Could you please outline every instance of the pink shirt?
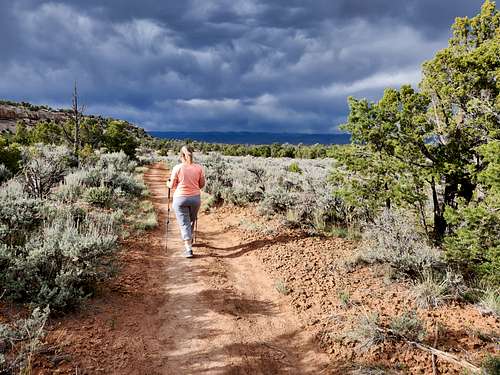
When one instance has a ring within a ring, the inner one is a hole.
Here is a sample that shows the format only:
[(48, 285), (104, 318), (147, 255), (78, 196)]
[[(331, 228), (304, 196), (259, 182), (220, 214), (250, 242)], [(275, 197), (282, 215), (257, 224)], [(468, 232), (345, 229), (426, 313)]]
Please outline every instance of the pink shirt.
[(173, 190), (175, 188), (174, 197), (185, 196), (193, 196), (200, 195), (200, 189), (204, 187), (205, 183), (205, 177), (203, 169), (199, 164), (178, 164), (173, 168), (171, 176), (171, 186)]

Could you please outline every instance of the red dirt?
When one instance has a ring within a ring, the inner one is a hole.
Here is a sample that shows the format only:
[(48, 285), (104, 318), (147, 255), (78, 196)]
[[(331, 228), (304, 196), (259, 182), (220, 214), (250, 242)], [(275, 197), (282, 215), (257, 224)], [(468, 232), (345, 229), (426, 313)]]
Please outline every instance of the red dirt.
[[(89, 301), (79, 312), (51, 321), (47, 341), (48, 353), (37, 361), (36, 374), (346, 374), (358, 368), (384, 366), (391, 373), (432, 374), (430, 356), (404, 344), (389, 342), (364, 351), (348, 335), (361, 313), (374, 311), (380, 315), (382, 323), (414, 307), (409, 285), (401, 282), (385, 283), (382, 269), (361, 267), (349, 271), (340, 264), (352, 254), (353, 244), (346, 240), (335, 238), (310, 237), (300, 231), (285, 229), (276, 220), (268, 221), (255, 215), (252, 209), (222, 207), (211, 213), (200, 215), (199, 242), (195, 248), (195, 259), (185, 259), (180, 256), (182, 248), (173, 212), (169, 228), (168, 247), (165, 251), (166, 181), (168, 173), (161, 165), (156, 165), (144, 175), (161, 223), (155, 230), (124, 240), (120, 276), (103, 286), (100, 295)], [(495, 353), (495, 343), (486, 341), (487, 336), (498, 337), (500, 322), (492, 316), (483, 316), (471, 305), (452, 304), (433, 310), (416, 310), (431, 332), (434, 323), (442, 324), (437, 346), (478, 364), (487, 352)], [(439, 374), (459, 374), (462, 370), (438, 360)], [(341, 304), (340, 293), (349, 294), (349, 303)], [(433, 343), (434, 339), (431, 333), (426, 342)]]
[[(500, 320), (491, 315), (483, 316), (474, 305), (453, 302), (435, 309), (427, 310), (417, 308), (409, 283), (388, 281), (384, 268), (379, 266), (347, 268), (344, 261), (352, 258), (354, 246), (351, 242), (338, 238), (313, 237), (302, 235), (296, 231), (283, 229), (282, 225), (275, 220), (267, 221), (247, 209), (241, 210), (226, 208), (217, 213), (226, 223), (230, 220), (234, 227), (234, 237), (255, 236), (255, 232), (262, 233), (262, 229), (281, 234), (260, 235), (256, 240), (266, 243), (256, 255), (264, 264), (269, 274), (286, 285), (290, 292), (288, 298), (293, 307), (307, 327), (314, 330), (321, 345), (331, 356), (332, 364), (339, 372), (343, 367), (346, 372), (350, 369), (380, 366), (388, 370), (414, 374), (432, 374), (432, 364), (431, 355), (403, 343), (387, 342), (365, 351), (348, 336), (359, 323), (359, 318), (373, 312), (378, 314), (381, 323), (386, 326), (392, 318), (414, 310), (423, 321), (428, 334), (424, 342), (434, 346), (434, 329), (436, 324), (439, 328), (437, 344), (438, 349), (452, 353), (479, 366), (487, 353), (498, 355), (498, 340), (500, 336)], [(437, 359), (439, 374), (463, 374), (463, 369)], [(341, 294), (350, 296), (348, 303), (341, 302)]]

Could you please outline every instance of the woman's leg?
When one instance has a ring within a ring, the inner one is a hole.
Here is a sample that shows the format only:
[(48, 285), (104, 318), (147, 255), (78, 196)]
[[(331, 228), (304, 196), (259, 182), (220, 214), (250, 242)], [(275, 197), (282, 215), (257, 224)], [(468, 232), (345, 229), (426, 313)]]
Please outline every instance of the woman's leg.
[(181, 237), (185, 244), (190, 242), (192, 238), (192, 232), (190, 210), (190, 206), (187, 201), (187, 197), (174, 197), (173, 206), (179, 226), (181, 234)]
[(189, 213), (192, 231), (192, 233), (193, 233), (196, 220), (197, 220), (197, 216), (201, 205), (201, 201), (200, 196), (193, 196), (195, 197), (190, 197)]

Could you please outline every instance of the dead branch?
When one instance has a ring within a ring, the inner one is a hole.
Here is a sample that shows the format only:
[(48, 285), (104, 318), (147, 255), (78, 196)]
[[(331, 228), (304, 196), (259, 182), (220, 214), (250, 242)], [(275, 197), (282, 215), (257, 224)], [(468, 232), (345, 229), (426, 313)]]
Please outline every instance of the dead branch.
[(421, 350), (429, 353), (443, 360), (460, 366), (474, 373), (480, 374), (482, 370), (471, 363), (453, 354), (439, 350), (431, 346), (414, 341), (407, 338), (403, 336), (391, 329), (385, 328), (378, 326), (378, 330), (387, 337), (398, 340), (401, 340)]

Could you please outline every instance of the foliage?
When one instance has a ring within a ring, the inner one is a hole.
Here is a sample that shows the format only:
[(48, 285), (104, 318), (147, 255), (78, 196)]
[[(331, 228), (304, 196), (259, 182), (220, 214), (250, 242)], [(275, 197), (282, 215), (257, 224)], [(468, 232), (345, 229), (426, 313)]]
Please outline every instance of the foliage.
[[(429, 270), (425, 270), (420, 277), (420, 280), (417, 280), (413, 289), (413, 293), (418, 307), (426, 309), (436, 307), (446, 302), (446, 301), (457, 297), (455, 292), (457, 280), (452, 273), (447, 273), (444, 275), (441, 273)], [(458, 279), (458, 283), (462, 280)]]
[[(300, 160), (296, 161), (302, 173), (289, 172), (288, 167), (290, 163), (285, 159), (277, 159), (246, 157), (227, 157), (216, 154), (207, 156), (199, 155), (199, 162), (205, 167), (206, 181), (206, 190), (217, 203), (222, 201), (238, 205), (257, 204), (259, 212), (264, 215), (281, 215), (294, 218), (295, 223), (306, 228), (319, 231), (327, 230), (336, 223), (342, 220), (337, 200), (331, 195), (331, 187), (327, 181), (328, 171), (331, 160)], [(173, 156), (166, 159), (171, 163)]]
[(284, 295), (288, 295), (292, 292), (291, 291), (287, 285), (283, 280), (280, 279), (275, 282), (275, 288), (280, 294)]
[(363, 234), (363, 240), (359, 250), (361, 260), (369, 263), (380, 262), (389, 264), (397, 273), (407, 276), (411, 278), (415, 278), (425, 270), (430, 270), (434, 268), (441, 268), (443, 264), (440, 251), (428, 244), (424, 234), (415, 231), (416, 226), (414, 220), (407, 212), (400, 210), (385, 210), (366, 230)]
[(48, 304), (57, 309), (62, 309), (75, 305), (92, 292), (92, 288), (97, 282), (110, 275), (114, 261), (111, 256), (115, 250), (116, 237), (113, 232), (113, 222), (110, 216), (92, 217), (85, 215), (83, 219), (66, 212), (58, 214), (27, 239), (24, 245), (12, 246), (5, 244), (0, 244), (0, 261), (5, 271), (0, 275), (0, 280), (5, 288), (7, 297), (17, 300), (28, 300), (40, 305)]
[(214, 152), (227, 156), (246, 156), (270, 158), (315, 159), (326, 158), (330, 150), (336, 146), (323, 145), (319, 144), (311, 145), (302, 145), (280, 144), (276, 143), (271, 145), (254, 145), (209, 143), (196, 141), (168, 139), (156, 139), (152, 142), (154, 148), (159, 149), (161, 155), (168, 156), (170, 152), (177, 153), (184, 144), (189, 143), (197, 150), (206, 154)]
[[(20, 373), (30, 373), (31, 367), (31, 361), (33, 356), (39, 349), (42, 345), (42, 339), (45, 333), (44, 329), (50, 310), (47, 306), (43, 310), (39, 308), (35, 308), (32, 313), (31, 317), (25, 319), (21, 319), (11, 324), (0, 324), (0, 347), (4, 347), (4, 351), (0, 353), (0, 373), (14, 373), (15, 371)], [(4, 353), (10, 349), (13, 353), (5, 355)], [(16, 349), (11, 350), (16, 345)]]
[[(10, 173), (14, 174), (18, 172), (20, 168), (21, 155), (21, 151), (19, 147), (16, 143), (9, 143), (5, 138), (0, 135), (0, 162)], [(0, 177), (0, 183), (2, 180)]]
[(142, 201), (138, 208), (135, 219), (135, 227), (140, 230), (149, 230), (154, 228), (158, 225), (156, 213), (153, 204), (148, 200), (144, 200), (146, 201)]
[(482, 156), (486, 167), (477, 175), (483, 194), (477, 193), (468, 205), (462, 200), (457, 208), (449, 208), (446, 212), (447, 220), (454, 230), (445, 240), (446, 255), (448, 260), (459, 265), (466, 274), (475, 274), (493, 285), (498, 285), (500, 281), (500, 177), (500, 141), (496, 140), (480, 147), (479, 151)]
[(47, 207), (47, 203), (40, 199), (30, 197), (24, 190), (22, 185), (18, 181), (11, 180), (0, 188), (0, 244), (5, 244), (9, 246), (19, 246), (25, 243), (27, 236), (42, 223), (46, 213)]
[(352, 331), (347, 335), (352, 339), (360, 343), (362, 348), (369, 348), (373, 346), (377, 345), (381, 343), (385, 340), (385, 336), (379, 328), (379, 316), (374, 313), (370, 314), (365, 314), (360, 317), (359, 321)]
[(4, 164), (0, 163), (0, 184), (8, 180), (12, 177), (12, 173), (10, 171)]
[(389, 326), (392, 331), (399, 336), (405, 337), (407, 339), (415, 341), (420, 341), (424, 339), (426, 332), (421, 319), (420, 320), (415, 311), (406, 312), (400, 316), (396, 317), (392, 319)]
[(212, 195), (214, 200), (218, 201), (222, 200), (223, 194), (226, 188), (230, 188), (232, 186), (232, 182), (228, 175), (227, 176), (227, 171), (229, 166), (226, 161), (222, 159), (220, 155), (216, 154), (207, 158), (204, 163), (205, 168), (205, 172), (206, 184), (205, 189), (208, 193)]
[(138, 142), (136, 138), (132, 133), (128, 131), (128, 126), (126, 122), (117, 120), (113, 120), (108, 123), (104, 136), (105, 141), (104, 144), (106, 148), (110, 151), (114, 152), (118, 152), (122, 151), (128, 156), (134, 158), (135, 154), (136, 147), (138, 146)]
[(34, 126), (30, 131), (28, 136), (30, 144), (35, 144), (39, 143), (48, 144), (55, 144), (57, 145), (63, 143), (64, 137), (61, 126), (51, 121), (41, 121)]
[(486, 313), (490, 313), (500, 318), (500, 288), (487, 287), (483, 292), (478, 304), (481, 310)]
[(144, 185), (134, 177), (136, 163), (130, 161), (125, 153), (97, 154), (89, 159), (94, 161), (83, 169), (75, 169), (70, 150), (63, 146), (53, 147), (38, 145), (24, 149), (24, 175), (0, 185), (0, 282), (7, 298), (22, 302), (29, 302), (39, 305), (49, 304), (58, 311), (78, 305), (83, 299), (92, 293), (97, 283), (111, 275), (115, 268), (114, 264), (117, 235), (120, 231), (123, 218), (122, 210), (109, 210), (102, 212), (82, 203), (85, 199), (95, 205), (107, 206), (113, 198), (113, 206), (130, 207), (137, 204), (135, 198), (143, 193)]
[(112, 201), (113, 195), (112, 191), (108, 187), (104, 186), (98, 187), (91, 187), (86, 190), (84, 194), (84, 200), (89, 203), (101, 207), (107, 207), (110, 203)]
[(63, 146), (56, 147), (52, 147), (41, 145), (37, 145), (25, 150), (23, 157), (24, 159), (22, 173), (22, 180), (26, 191), (32, 197), (43, 199), (48, 196), (52, 188), (58, 184), (62, 180), (72, 164), (75, 162), (67, 148)]
[(299, 166), (297, 162), (292, 162), (288, 167), (288, 171), (294, 173), (302, 173), (302, 171)]
[[(452, 231), (444, 215), (447, 209), (456, 207), (459, 199), (468, 206), (477, 188), (477, 176), (489, 163), (480, 156), (478, 146), (484, 145), (499, 137), (500, 133), (498, 112), (499, 96), (498, 76), (500, 49), (498, 34), (500, 29), (500, 16), (493, 2), (486, 1), (479, 15), (471, 19), (458, 19), (453, 27), (454, 35), (449, 45), (423, 66), (422, 92), (417, 92), (409, 86), (404, 86), (399, 90), (387, 89), (380, 101), (373, 103), (366, 100), (349, 99), (350, 112), (348, 121), (343, 128), (351, 133), (355, 146), (351, 149), (337, 150), (340, 169), (333, 178), (344, 177), (339, 192), (342, 197), (355, 207), (364, 206), (369, 208), (366, 216), (370, 219), (380, 207), (395, 205), (414, 208), (418, 212), (425, 227), (430, 226), (434, 241), (441, 243), (448, 230)], [(431, 200), (433, 220), (429, 222), (425, 211), (429, 194)]]
[(15, 143), (22, 145), (28, 145), (30, 141), (30, 134), (24, 122), (20, 121), (19, 120), (16, 124), (16, 128), (15, 133), (12, 139)]
[(483, 362), (481, 367), (485, 375), (492, 375), (499, 374), (500, 372), (500, 356), (496, 355), (487, 355), (487, 356)]

